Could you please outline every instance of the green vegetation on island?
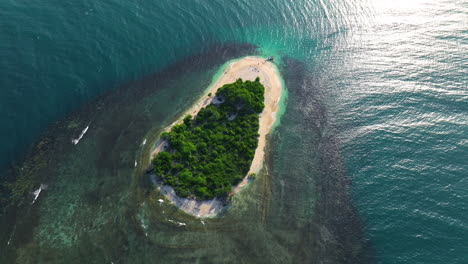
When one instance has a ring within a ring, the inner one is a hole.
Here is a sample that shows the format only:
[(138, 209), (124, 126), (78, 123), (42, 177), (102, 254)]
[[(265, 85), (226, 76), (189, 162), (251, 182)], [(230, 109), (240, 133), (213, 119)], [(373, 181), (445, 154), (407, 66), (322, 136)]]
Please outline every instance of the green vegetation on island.
[(225, 85), (219, 88), (211, 104), (201, 109), (195, 117), (188, 115), (183, 119), (183, 123), (173, 126), (170, 132), (165, 132), (161, 135), (162, 139), (167, 140), (169, 147), (160, 153), (153, 159), (152, 164), (155, 174), (161, 177), (165, 184), (173, 187), (177, 195), (181, 197), (190, 197), (198, 199), (210, 199), (216, 197), (224, 197), (230, 192), (231, 187), (239, 183), (248, 172), (258, 144), (259, 116), (264, 107), (264, 88), (258, 78), (254, 81), (243, 81), (239, 79), (233, 83)]

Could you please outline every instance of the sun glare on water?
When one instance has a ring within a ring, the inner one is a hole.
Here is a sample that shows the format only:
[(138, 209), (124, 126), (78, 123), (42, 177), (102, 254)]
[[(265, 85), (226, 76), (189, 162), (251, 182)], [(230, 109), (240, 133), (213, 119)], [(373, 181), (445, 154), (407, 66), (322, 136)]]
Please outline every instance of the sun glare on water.
[[(433, 2), (429, 0), (375, 0), (370, 2), (370, 5), (374, 11), (375, 17), (376, 20), (381, 23), (402, 23), (417, 24), (424, 23), (428, 9)], [(397, 22), (395, 19), (397, 16), (399, 19)]]

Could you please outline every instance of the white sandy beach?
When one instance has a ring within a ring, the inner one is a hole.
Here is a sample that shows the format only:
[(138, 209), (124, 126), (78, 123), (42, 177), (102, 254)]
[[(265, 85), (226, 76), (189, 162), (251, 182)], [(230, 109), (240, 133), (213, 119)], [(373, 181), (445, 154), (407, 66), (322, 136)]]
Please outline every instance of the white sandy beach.
[[(262, 167), (264, 158), (264, 151), (266, 143), (266, 136), (270, 131), (276, 119), (276, 115), (280, 98), (282, 93), (282, 85), (277, 68), (272, 62), (266, 62), (264, 58), (256, 57), (246, 57), (230, 64), (216, 82), (212, 85), (207, 93), (183, 115), (181, 119), (175, 122), (164, 131), (168, 131), (175, 124), (182, 122), (182, 118), (187, 114), (196, 115), (200, 109), (210, 104), (217, 90), (225, 84), (233, 83), (239, 78), (254, 81), (256, 77), (260, 77), (260, 82), (265, 86), (265, 107), (263, 111), (260, 115), (259, 130), (259, 140), (257, 149), (248, 174), (253, 173), (258, 173)], [(216, 199), (205, 201), (200, 201), (177, 197), (171, 187), (167, 186), (157, 186), (166, 198), (182, 210), (197, 217), (210, 217), (214, 216), (222, 210), (223, 206), (222, 202)], [(159, 152), (163, 149), (166, 143), (160, 140), (156, 143), (155, 147), (150, 156), (151, 160)], [(243, 181), (233, 188), (230, 195), (234, 195), (244, 186), (248, 183), (248, 177), (244, 177)], [(211, 93), (211, 98), (207, 95)]]

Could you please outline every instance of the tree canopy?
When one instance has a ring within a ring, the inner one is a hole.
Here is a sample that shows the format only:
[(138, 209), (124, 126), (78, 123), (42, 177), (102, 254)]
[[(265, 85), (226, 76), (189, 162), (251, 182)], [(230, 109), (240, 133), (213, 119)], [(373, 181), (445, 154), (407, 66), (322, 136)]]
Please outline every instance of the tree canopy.
[(170, 132), (163, 133), (161, 137), (169, 143), (169, 148), (161, 152), (153, 159), (152, 164), (155, 173), (162, 178), (165, 184), (173, 187), (179, 197), (191, 197), (199, 199), (208, 199), (226, 196), (230, 191), (232, 186), (238, 184), (248, 172), (258, 144), (259, 115), (264, 109), (264, 88), (258, 78), (254, 81), (243, 81), (239, 79), (233, 83), (225, 85), (218, 89), (215, 97), (222, 98), (224, 102), (216, 105), (212, 104), (202, 108), (194, 118), (188, 114), (181, 123), (173, 126)]

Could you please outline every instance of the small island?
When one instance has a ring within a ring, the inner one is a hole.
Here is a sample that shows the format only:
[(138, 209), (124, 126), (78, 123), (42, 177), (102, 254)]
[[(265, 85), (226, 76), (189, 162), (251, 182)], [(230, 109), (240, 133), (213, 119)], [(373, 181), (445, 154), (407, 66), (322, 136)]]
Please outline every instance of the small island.
[(248, 182), (248, 178), (256, 174), (262, 167), (266, 135), (270, 130), (276, 118), (277, 105), (281, 95), (281, 83), (277, 69), (273, 64), (260, 57), (247, 57), (230, 64), (206, 95), (184, 115), (182, 120), (175, 122), (162, 133), (151, 155), (152, 181), (164, 195), (170, 201), (183, 211), (198, 217), (207, 217), (216, 215), (223, 207), (227, 197), (233, 195)]
[(244, 82), (240, 79), (233, 83), (222, 86), (217, 92), (212, 104), (202, 108), (194, 118), (190, 115), (186, 116), (181, 124), (174, 125), (169, 132), (164, 132), (160, 137), (168, 143), (164, 150), (158, 153), (152, 162), (154, 173), (163, 179), (163, 184), (173, 187), (178, 197), (206, 200), (217, 197), (222, 198), (228, 195), (232, 187), (238, 184), (248, 172), (258, 144), (259, 114), (264, 110), (264, 86), (260, 83), (260, 79), (256, 78), (253, 82), (248, 80)]

